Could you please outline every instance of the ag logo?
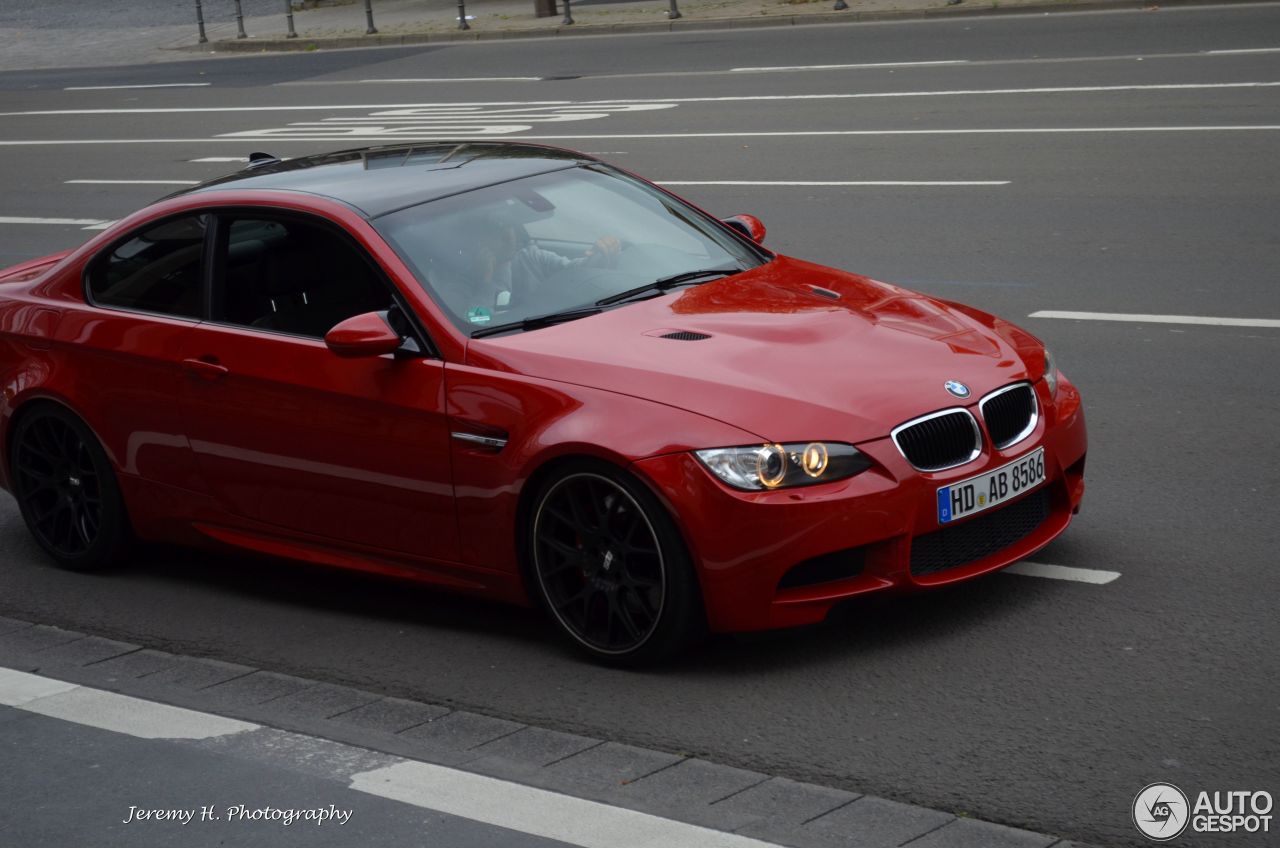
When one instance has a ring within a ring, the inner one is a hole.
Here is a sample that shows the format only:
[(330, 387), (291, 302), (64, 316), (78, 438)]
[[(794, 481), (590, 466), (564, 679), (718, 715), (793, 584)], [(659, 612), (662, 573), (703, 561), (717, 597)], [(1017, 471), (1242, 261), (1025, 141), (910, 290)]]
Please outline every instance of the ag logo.
[(1186, 795), (1176, 786), (1166, 783), (1153, 783), (1142, 789), (1135, 797), (1132, 807), (1132, 820), (1139, 831), (1150, 840), (1161, 842), (1168, 841), (1180, 835), (1188, 824), (1190, 811)]
[(961, 399), (969, 397), (970, 393), (970, 389), (964, 384), (958, 381), (951, 380), (944, 382), (944, 388), (951, 394), (956, 397)]

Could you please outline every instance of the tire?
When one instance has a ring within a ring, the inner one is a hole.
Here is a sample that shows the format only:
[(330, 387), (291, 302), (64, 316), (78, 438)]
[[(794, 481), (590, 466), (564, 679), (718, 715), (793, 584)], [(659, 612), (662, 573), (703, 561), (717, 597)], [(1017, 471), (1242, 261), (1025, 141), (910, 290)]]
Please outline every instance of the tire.
[(699, 635), (705, 620), (698, 584), (688, 552), (673, 521), (656, 497), (633, 477), (606, 463), (582, 460), (566, 466), (541, 485), (534, 498), (527, 529), (525, 549), (535, 595), (565, 636), (594, 659), (613, 665), (641, 666), (668, 657)]
[(44, 403), (21, 414), (11, 441), (10, 464), (12, 489), (27, 527), (41, 547), (62, 568), (79, 571), (102, 570), (120, 560), (129, 539), (127, 514), (113, 468), (94, 434), (78, 417), (60, 405)]

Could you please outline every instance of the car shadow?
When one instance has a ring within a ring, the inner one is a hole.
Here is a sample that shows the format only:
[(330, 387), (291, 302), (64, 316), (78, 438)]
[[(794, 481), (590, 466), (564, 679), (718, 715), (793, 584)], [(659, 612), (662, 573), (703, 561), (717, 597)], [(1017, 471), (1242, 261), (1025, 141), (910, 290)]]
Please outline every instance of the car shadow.
[(526, 643), (544, 641), (554, 646), (554, 637), (539, 611), (457, 594), (410, 580), (247, 553), (228, 553), (171, 546), (144, 545), (113, 573), (140, 575), (149, 580), (190, 587), (196, 585), (213, 594), (334, 613), (384, 623), (437, 627), (461, 631), (475, 631)]
[[(540, 611), (456, 594), (412, 581), (249, 554), (216, 552), (169, 546), (146, 545), (111, 573), (175, 586), (181, 591), (199, 587), (204, 595), (335, 614), (352, 620), (472, 634), (505, 646), (517, 644), (522, 652), (592, 663), (560, 637), (551, 621)], [(660, 664), (639, 669), (597, 669), (605, 673), (665, 676), (767, 676), (785, 667), (836, 665), (844, 666), (860, 657), (873, 660), (877, 655), (927, 649), (929, 645), (953, 640), (966, 631), (992, 627), (1004, 618), (1023, 615), (1028, 604), (1053, 603), (1054, 581), (995, 574), (961, 584), (917, 593), (863, 596), (838, 604), (824, 623), (805, 627), (743, 634), (710, 634), (698, 646)]]

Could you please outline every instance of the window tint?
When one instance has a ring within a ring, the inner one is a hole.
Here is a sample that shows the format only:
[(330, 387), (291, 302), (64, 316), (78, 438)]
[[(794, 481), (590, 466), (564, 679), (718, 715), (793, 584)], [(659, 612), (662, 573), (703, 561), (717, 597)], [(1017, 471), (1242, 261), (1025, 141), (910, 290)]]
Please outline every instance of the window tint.
[(141, 310), (188, 318), (199, 318), (202, 313), (202, 258), (207, 216), (202, 215), (174, 219), (155, 226), (117, 245), (95, 263), (90, 274), (89, 285), (93, 300), (100, 305)]
[(572, 168), (505, 182), (420, 204), (378, 217), (373, 223), (414, 271), (418, 281), (465, 332), (594, 303), (664, 278), (703, 269), (741, 270), (758, 265), (762, 257), (685, 204), (625, 175), (602, 169)]
[(389, 290), (357, 248), (327, 227), (288, 218), (230, 218), (220, 282), (215, 288), (215, 318), (226, 323), (321, 339), (335, 325), (358, 314), (389, 309), (392, 300)]

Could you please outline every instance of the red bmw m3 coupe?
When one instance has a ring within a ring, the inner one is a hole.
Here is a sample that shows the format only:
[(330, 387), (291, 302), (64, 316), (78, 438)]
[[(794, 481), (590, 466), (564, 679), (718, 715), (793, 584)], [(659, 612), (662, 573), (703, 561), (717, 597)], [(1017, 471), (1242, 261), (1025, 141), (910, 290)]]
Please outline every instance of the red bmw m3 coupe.
[(751, 215), (719, 220), (641, 178), (579, 153), (529, 144), (482, 142), (368, 148), (284, 161), (257, 153), (244, 171), (180, 192), (127, 217), (79, 248), (0, 271), (0, 484), (13, 493), (33, 536), (56, 563), (77, 570), (110, 566), (134, 539), (220, 546), (408, 578), (508, 602), (541, 605), (570, 641), (599, 659), (632, 663), (667, 655), (701, 630), (744, 631), (820, 622), (837, 602), (867, 592), (931, 587), (976, 577), (1028, 556), (1064, 531), (1083, 498), (1086, 433), (1080, 395), (1031, 333), (973, 308), (774, 253), (763, 247), (764, 227)]

